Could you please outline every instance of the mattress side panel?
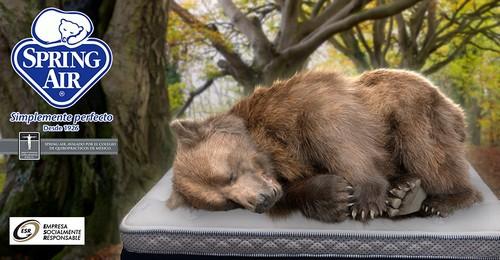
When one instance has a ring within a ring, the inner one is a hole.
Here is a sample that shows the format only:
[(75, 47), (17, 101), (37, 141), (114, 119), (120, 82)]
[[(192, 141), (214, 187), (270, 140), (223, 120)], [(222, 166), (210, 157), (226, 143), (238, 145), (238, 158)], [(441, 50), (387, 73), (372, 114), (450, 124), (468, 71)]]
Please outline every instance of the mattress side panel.
[(158, 234), (144, 233), (121, 234), (125, 247), (128, 251), (139, 253), (180, 254), (238, 256), (285, 256), (289, 257), (300, 256), (375, 256), (379, 257), (388, 256), (408, 257), (412, 256), (427, 257), (466, 258), (480, 259), (478, 258), (497, 259), (500, 255), (500, 235), (474, 235), (466, 237), (454, 236), (415, 236), (411, 237), (391, 236), (365, 236), (343, 234), (324, 236), (264, 236), (225, 234), (206, 234), (200, 235), (185, 233)]

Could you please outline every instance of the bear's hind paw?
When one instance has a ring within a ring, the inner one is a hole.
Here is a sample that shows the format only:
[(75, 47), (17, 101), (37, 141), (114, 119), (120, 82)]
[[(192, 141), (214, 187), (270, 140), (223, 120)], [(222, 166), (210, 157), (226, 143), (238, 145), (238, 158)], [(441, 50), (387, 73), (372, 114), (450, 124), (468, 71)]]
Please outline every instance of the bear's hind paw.
[(421, 179), (413, 179), (397, 185), (389, 191), (388, 198), (386, 202), (387, 206), (387, 214), (390, 218), (400, 216), (406, 215), (420, 211), (420, 210), (423, 205), (422, 203), (426, 197), (426, 193), (421, 186)]

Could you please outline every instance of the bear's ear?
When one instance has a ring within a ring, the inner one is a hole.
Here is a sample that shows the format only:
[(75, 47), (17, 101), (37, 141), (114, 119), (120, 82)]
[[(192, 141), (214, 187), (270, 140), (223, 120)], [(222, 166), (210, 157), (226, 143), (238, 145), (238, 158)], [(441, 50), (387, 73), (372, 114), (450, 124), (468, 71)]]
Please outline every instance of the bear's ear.
[(212, 126), (215, 131), (232, 134), (243, 134), (247, 132), (246, 127), (242, 119), (238, 117), (231, 115), (224, 115), (226, 116), (214, 118), (211, 123)]
[(167, 207), (172, 210), (186, 205), (185, 199), (184, 199), (182, 195), (177, 192), (177, 191), (173, 189), (171, 194), (168, 200), (167, 201)]
[(175, 120), (170, 123), (170, 126), (174, 132), (176, 136), (178, 141), (181, 145), (185, 145), (189, 147), (195, 146), (197, 144), (203, 139), (204, 135), (204, 131), (202, 131), (203, 127), (202, 127), (201, 123), (190, 120)]
[(64, 19), (61, 19), (61, 23), (67, 23), (68, 21)]
[(78, 26), (78, 30), (81, 31), (84, 29), (82, 26)]

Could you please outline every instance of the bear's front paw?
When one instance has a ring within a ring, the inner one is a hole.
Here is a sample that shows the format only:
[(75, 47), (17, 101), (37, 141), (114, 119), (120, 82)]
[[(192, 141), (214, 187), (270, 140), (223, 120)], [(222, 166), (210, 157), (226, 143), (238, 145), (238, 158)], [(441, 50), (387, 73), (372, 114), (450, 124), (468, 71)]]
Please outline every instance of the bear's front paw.
[(354, 194), (355, 198), (355, 202), (351, 209), (351, 215), (353, 219), (357, 220), (366, 221), (382, 215), (386, 210), (386, 202), (387, 197), (385, 189), (382, 185), (366, 184), (364, 185), (356, 186), (356, 190)]
[(345, 220), (349, 215), (349, 208), (353, 205), (354, 197), (353, 193), (354, 191), (344, 178), (332, 175), (323, 175), (315, 177), (314, 183), (314, 189), (307, 193), (307, 198), (308, 197), (304, 204), (300, 207), (303, 214), (307, 217), (319, 220), (325, 222), (339, 222)]

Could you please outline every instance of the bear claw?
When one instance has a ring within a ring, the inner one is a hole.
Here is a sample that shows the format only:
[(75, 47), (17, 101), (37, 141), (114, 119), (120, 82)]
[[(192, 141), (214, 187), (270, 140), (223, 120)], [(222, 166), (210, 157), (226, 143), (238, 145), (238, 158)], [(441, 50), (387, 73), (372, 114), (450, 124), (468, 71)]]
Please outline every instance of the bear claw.
[(448, 214), (444, 214), (439, 210), (426, 204), (423, 204), (420, 210), (421, 211), (427, 216), (433, 216), (446, 217), (447, 215)]
[(371, 219), (374, 219), (382, 214), (385, 210), (385, 208), (383, 208), (372, 203), (368, 205), (368, 206), (364, 208), (360, 207), (356, 202), (351, 208), (351, 212), (350, 216), (355, 220), (360, 220), (364, 222)]
[(370, 211), (370, 218), (373, 219), (375, 218), (375, 211), (371, 210)]
[(405, 215), (417, 212), (421, 210), (425, 212), (433, 211), (429, 208), (424, 206), (423, 202), (426, 197), (426, 193), (421, 186), (421, 179), (413, 179), (415, 180), (408, 181), (403, 184), (396, 185), (397, 188), (394, 188), (389, 191), (389, 198), (386, 202), (387, 206), (388, 204), (387, 214), (389, 217), (393, 217)]
[(362, 189), (356, 191), (351, 185), (346, 188), (352, 192), (349, 198), (352, 199), (348, 205), (348, 208), (350, 212), (349, 216), (354, 220), (358, 220), (364, 222), (382, 215), (387, 207), (384, 202), (388, 195), (381, 196), (385, 194), (380, 194), (380, 196), (375, 196), (372, 194), (364, 194)]

